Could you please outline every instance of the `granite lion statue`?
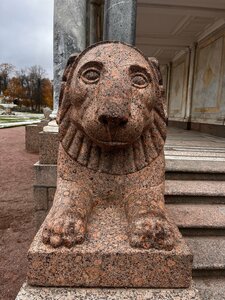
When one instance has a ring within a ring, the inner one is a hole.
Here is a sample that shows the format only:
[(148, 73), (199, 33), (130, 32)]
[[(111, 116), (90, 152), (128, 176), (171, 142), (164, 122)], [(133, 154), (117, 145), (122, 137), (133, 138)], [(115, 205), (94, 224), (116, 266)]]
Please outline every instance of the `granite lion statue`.
[(134, 47), (118, 42), (101, 42), (88, 48), (78, 55), (73, 55), (69, 58), (62, 80), (60, 99), (60, 106), (57, 119), (59, 126), (60, 143), (58, 161), (58, 176), (57, 189), (52, 207), (47, 217), (42, 235), (43, 242), (54, 247), (64, 246), (70, 247), (83, 243), (86, 237), (88, 220), (94, 208), (102, 201), (113, 201), (122, 205), (125, 211), (128, 224), (127, 231), (129, 242), (132, 247), (172, 250), (175, 242), (173, 227), (166, 215), (164, 204), (164, 174), (165, 170), (164, 153), (164, 144), (166, 136), (166, 113), (160, 73), (158, 63), (155, 58), (145, 58), (143, 54)]

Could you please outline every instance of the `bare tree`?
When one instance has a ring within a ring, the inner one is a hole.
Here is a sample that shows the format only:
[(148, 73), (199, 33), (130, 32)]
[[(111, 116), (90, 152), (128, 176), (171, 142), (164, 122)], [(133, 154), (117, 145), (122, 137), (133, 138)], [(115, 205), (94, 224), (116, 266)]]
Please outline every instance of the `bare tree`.
[(45, 72), (45, 70), (40, 66), (35, 66), (37, 65), (30, 67), (28, 71), (28, 77), (29, 87), (28, 87), (30, 95), (29, 95), (35, 110), (40, 112), (42, 103), (42, 82), (44, 78)]
[(9, 82), (10, 74), (14, 72), (15, 70), (15, 66), (11, 64), (7, 63), (4, 63), (0, 64), (0, 94), (4, 92), (7, 88)]

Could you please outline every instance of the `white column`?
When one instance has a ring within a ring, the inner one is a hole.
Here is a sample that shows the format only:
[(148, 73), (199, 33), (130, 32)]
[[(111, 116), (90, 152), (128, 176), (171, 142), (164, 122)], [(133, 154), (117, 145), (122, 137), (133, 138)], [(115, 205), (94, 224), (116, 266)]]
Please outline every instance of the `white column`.
[(190, 48), (189, 57), (189, 74), (188, 79), (187, 96), (185, 112), (185, 121), (189, 122), (191, 117), (191, 110), (192, 102), (193, 88), (194, 78), (195, 64), (196, 48), (196, 44), (195, 44)]

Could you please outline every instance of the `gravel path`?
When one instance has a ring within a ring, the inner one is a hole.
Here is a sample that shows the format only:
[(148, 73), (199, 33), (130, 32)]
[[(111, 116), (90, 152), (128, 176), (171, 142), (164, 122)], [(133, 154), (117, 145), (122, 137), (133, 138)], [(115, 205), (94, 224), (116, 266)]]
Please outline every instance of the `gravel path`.
[(33, 211), (34, 213), (33, 200), (33, 193), (32, 189), (34, 178), (33, 169), (33, 165), (38, 159), (38, 155), (25, 152), (25, 127), (16, 127), (18, 128), (0, 129), (0, 299), (9, 300), (15, 299), (20, 288), (26, 277), (26, 254), (35, 233)]

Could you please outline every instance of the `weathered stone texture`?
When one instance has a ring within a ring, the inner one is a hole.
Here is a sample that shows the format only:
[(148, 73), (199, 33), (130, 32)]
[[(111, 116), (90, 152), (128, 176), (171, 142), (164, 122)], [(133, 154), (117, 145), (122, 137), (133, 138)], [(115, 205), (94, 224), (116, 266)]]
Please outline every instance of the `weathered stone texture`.
[(53, 116), (57, 113), (59, 103), (59, 99), (60, 87), (61, 80), (66, 63), (70, 55), (75, 52), (78, 53), (82, 51), (86, 46), (86, 1), (74, 0), (67, 0), (66, 2), (59, 0), (55, 0), (54, 3), (54, 107)]
[(35, 212), (35, 227), (37, 231), (38, 231), (40, 227), (43, 223), (45, 219), (48, 212), (47, 210), (39, 210)]
[[(163, 149), (166, 136), (166, 124), (165, 105), (158, 62), (154, 58), (146, 59), (136, 48), (117, 42), (106, 42), (89, 47), (79, 56), (74, 55), (70, 57), (63, 77), (58, 118), (60, 143), (58, 161), (57, 189), (51, 209), (28, 253), (29, 264), (28, 279), (29, 284), (47, 286), (151, 287), (176, 288), (189, 286), (191, 281), (192, 257), (176, 226), (167, 215), (164, 204), (164, 196), (165, 166)], [(51, 175), (52, 165), (36, 165), (37, 181), (40, 186), (54, 188), (56, 179)], [(47, 206), (51, 203), (47, 201)]]
[(48, 164), (40, 164), (38, 161), (34, 166), (36, 181), (36, 185), (41, 186), (51, 187), (55, 187), (56, 186), (57, 176), (56, 165)]
[(28, 152), (35, 153), (39, 153), (39, 133), (42, 131), (43, 127), (36, 124), (34, 126), (34, 124), (32, 125), (27, 125), (25, 128), (25, 147)]
[[(32, 287), (26, 284), (24, 284), (19, 293), (16, 300), (58, 300), (56, 299), (65, 300), (115, 300), (119, 299), (128, 300), (190, 300), (201, 300), (200, 296), (196, 289), (192, 288), (186, 289), (134, 289), (123, 289), (91, 288), (54, 288)], [(208, 298), (204, 298), (204, 300), (208, 300)], [(222, 298), (218, 299), (217, 300), (222, 300)]]
[(136, 28), (136, 14), (137, 10), (136, 5), (137, 1), (135, 0), (124, 1), (116, 0), (106, 0), (104, 8), (104, 29), (103, 36), (104, 40), (112, 40), (124, 42), (134, 45), (135, 44)]
[[(55, 247), (63, 245), (70, 247), (75, 244), (83, 242), (86, 233), (87, 221), (93, 207), (98, 203), (99, 199), (116, 198), (124, 205), (129, 225), (129, 234), (130, 244), (134, 247), (163, 249), (172, 250), (176, 240), (172, 225), (164, 213), (164, 177), (165, 167), (163, 150), (166, 134), (165, 100), (161, 86), (161, 77), (158, 63), (155, 58), (146, 59), (136, 48), (117, 42), (105, 42), (86, 49), (80, 56), (72, 55), (68, 61), (61, 87), (60, 109), (58, 115), (60, 145), (58, 169), (58, 190), (43, 233), (43, 241)], [(71, 225), (74, 232), (66, 233)], [(61, 232), (56, 232), (55, 228), (60, 228)], [(93, 171), (98, 171), (98, 176)]]
[(48, 208), (51, 208), (53, 200), (54, 200), (54, 196), (55, 194), (56, 188), (52, 187), (53, 188), (48, 188)]
[(35, 211), (43, 210), (47, 210), (48, 208), (48, 195), (47, 193), (48, 191), (46, 187), (34, 186), (33, 192), (34, 194), (35, 207)]
[(58, 149), (59, 145), (58, 134), (56, 133), (45, 132), (41, 132), (40, 135), (40, 147), (39, 160), (41, 164), (57, 164)]
[(113, 205), (107, 205), (96, 208), (92, 216), (88, 226), (88, 235), (86, 241), (81, 245), (77, 245), (71, 249), (61, 248), (56, 249), (42, 243), (42, 231), (45, 224), (43, 225), (32, 244), (28, 254), (29, 265), (28, 276), (28, 283), (32, 285), (47, 286), (61, 286), (114, 287), (160, 287), (167, 288), (188, 287), (191, 281), (192, 263), (192, 256), (188, 248), (182, 239), (177, 229), (176, 230), (177, 241), (176, 246), (172, 251), (137, 249), (130, 247), (127, 235), (127, 222), (124, 212)]
[(36, 230), (39, 230), (40, 227), (48, 213), (50, 208), (52, 207), (52, 205), (55, 193), (56, 188), (54, 187), (40, 186), (36, 186), (35, 184), (34, 189), (34, 194), (35, 210), (35, 214)]

